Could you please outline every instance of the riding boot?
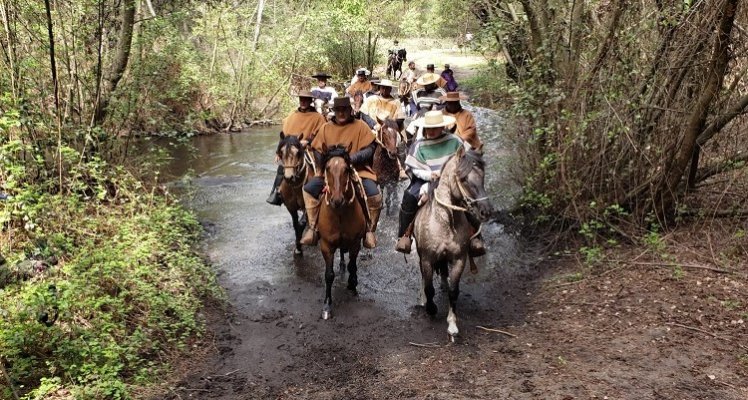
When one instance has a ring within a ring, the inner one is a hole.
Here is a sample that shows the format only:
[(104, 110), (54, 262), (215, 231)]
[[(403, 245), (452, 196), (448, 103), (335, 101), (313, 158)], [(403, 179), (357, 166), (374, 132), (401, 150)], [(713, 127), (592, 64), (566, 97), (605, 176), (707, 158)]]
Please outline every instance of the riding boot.
[(363, 243), (364, 248), (374, 248), (377, 244), (377, 239), (375, 234), (382, 205), (382, 195), (380, 192), (379, 194), (367, 197), (367, 201), (366, 201), (369, 212), (370, 220), (369, 228), (366, 233)]
[[(476, 235), (470, 241), (468, 254), (472, 257), (478, 257), (482, 256), (486, 254), (486, 250), (481, 232)], [(475, 232), (479, 232), (481, 224), (480, 220), (471, 213), (467, 211), (466, 216), (469, 222), (473, 228)]]
[(399, 217), (400, 221), (400, 226), (399, 233), (401, 230), (401, 233), (395, 247), (396, 251), (406, 254), (411, 254), (412, 241), (411, 237), (412, 233), (413, 221), (415, 216), (415, 212), (408, 212), (401, 209)]
[(283, 178), (283, 167), (279, 166), (277, 172), (273, 185), (272, 189), (270, 194), (266, 200), (266, 202), (272, 205), (278, 205), (278, 206), (282, 204), (282, 200), (281, 195), (278, 189), (281, 182)]
[(306, 245), (313, 246), (317, 244), (318, 240), (317, 224), (320, 207), (320, 201), (310, 194), (303, 190), (303, 196), (307, 213), (307, 226), (300, 241), (301, 244)]

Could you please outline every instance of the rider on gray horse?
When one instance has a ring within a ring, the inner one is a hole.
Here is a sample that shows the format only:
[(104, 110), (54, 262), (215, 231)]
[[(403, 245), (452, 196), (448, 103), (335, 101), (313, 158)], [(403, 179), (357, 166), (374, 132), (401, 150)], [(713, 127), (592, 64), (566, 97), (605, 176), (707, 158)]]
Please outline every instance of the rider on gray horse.
[[(432, 183), (439, 179), (441, 168), (457, 150), (464, 146), (463, 140), (445, 128), (455, 123), (455, 118), (444, 114), (440, 111), (430, 111), (425, 113), (424, 117), (416, 120), (411, 123), (423, 128), (424, 137), (416, 141), (412, 146), (406, 159), (406, 167), (410, 169), (412, 176), (411, 182), (403, 195), (399, 218), (398, 240), (396, 244), (396, 251), (409, 254), (411, 250), (412, 241), (410, 228), (419, 206), (423, 201), (418, 202), (421, 196), (427, 196), (427, 184)], [(478, 235), (470, 241), (469, 254), (474, 257), (485, 255), (485, 248), (482, 238)], [(469, 213), (466, 213), (467, 218), (476, 231), (480, 228), (480, 221)]]

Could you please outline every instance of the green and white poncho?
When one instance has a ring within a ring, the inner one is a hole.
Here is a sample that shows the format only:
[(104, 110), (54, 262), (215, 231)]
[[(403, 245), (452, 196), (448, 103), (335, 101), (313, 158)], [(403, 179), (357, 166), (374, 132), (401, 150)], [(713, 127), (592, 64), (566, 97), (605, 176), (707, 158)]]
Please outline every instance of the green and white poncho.
[(463, 146), (463, 142), (458, 136), (443, 130), (443, 134), (436, 138), (431, 139), (425, 138), (419, 139), (413, 144), (409, 153), (406, 158), (405, 164), (413, 173), (415, 177), (424, 181), (430, 181), (432, 172), (439, 172), (444, 164), (459, 148)]

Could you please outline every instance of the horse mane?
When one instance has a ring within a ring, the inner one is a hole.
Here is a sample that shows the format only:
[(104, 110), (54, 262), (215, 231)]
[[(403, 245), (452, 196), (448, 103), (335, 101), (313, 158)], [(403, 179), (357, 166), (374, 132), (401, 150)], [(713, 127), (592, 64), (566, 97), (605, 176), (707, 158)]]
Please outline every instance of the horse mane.
[[(466, 178), (472, 169), (474, 164), (481, 168), (483, 171), (485, 168), (485, 161), (483, 160), (482, 153), (471, 149), (466, 151), (463, 157), (461, 157), (455, 169), (455, 172), (460, 179)], [(438, 179), (431, 182), (428, 193), (429, 198), (434, 198), (434, 192), (438, 186), (441, 179)], [(440, 178), (442, 177), (442, 173), (447, 164), (451, 162), (453, 158), (457, 156), (456, 152), (443, 164), (440, 173)]]
[(342, 157), (345, 161), (347, 165), (350, 165), (350, 156), (346, 147), (341, 145), (336, 145), (327, 149), (327, 151), (322, 154), (322, 168), (324, 169), (326, 165), (329, 160), (335, 157)]

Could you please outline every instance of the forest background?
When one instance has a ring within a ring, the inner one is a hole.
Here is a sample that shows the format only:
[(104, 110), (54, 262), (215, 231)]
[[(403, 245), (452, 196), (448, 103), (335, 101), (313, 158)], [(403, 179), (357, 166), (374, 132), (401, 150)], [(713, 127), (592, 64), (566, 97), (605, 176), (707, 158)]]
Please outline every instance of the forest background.
[[(746, 254), (745, 219), (746, 109), (746, 8), (736, 0), (680, 1), (557, 1), (551, 0), (419, 2), (399, 1), (208, 1), (132, 0), (0, 1), (0, 197), (0, 291), (0, 383), (3, 397), (40, 396), (62, 390), (83, 398), (127, 397), (135, 386), (148, 384), (163, 366), (163, 356), (183, 349), (200, 331), (200, 302), (220, 295), (211, 273), (192, 248), (199, 231), (197, 223), (167, 192), (158, 177), (158, 156), (145, 158), (132, 154), (130, 143), (138, 135), (188, 136), (195, 133), (232, 132), (257, 121), (280, 118), (293, 106), (292, 89), (310, 83), (305, 77), (323, 69), (343, 83), (357, 66), (379, 66), (392, 39), (411, 37), (456, 41), (486, 55), (489, 65), (468, 83), (479, 102), (506, 110), (508, 131), (521, 161), (513, 172), (525, 190), (516, 210), (533, 226), (578, 239), (572, 253), (592, 265), (621, 244), (646, 244), (658, 250), (672, 228), (688, 226), (715, 231), (722, 246), (710, 251), (712, 263), (728, 268)], [(476, 35), (469, 45), (461, 40), (468, 31)]]

